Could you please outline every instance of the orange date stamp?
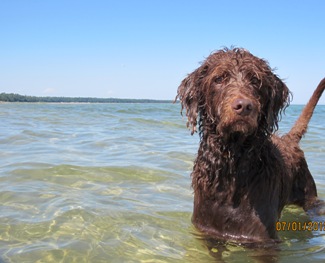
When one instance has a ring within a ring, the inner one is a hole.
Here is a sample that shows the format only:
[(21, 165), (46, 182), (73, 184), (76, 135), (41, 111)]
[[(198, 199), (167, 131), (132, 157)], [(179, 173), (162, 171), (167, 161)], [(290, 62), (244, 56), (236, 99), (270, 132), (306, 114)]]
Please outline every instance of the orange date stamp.
[(276, 231), (325, 231), (325, 220), (324, 222), (318, 221), (309, 221), (305, 222), (291, 221), (281, 221), (276, 222)]

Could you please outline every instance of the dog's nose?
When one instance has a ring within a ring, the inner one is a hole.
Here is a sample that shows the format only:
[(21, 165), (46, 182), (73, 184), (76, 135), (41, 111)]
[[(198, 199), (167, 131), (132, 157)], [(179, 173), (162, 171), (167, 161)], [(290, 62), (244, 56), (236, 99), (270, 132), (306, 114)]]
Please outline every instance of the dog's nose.
[(232, 109), (239, 115), (241, 115), (246, 116), (250, 114), (253, 109), (253, 104), (251, 100), (249, 99), (245, 99), (239, 98), (241, 99), (235, 99), (232, 103)]

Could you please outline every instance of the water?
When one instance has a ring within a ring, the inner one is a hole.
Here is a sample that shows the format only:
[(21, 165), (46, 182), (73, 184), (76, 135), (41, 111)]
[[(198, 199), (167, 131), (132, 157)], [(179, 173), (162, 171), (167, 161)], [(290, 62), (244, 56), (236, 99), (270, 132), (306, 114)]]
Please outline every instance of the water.
[[(252, 249), (232, 244), (216, 246), (209, 251), (207, 242), (202, 240), (191, 223), (192, 205), (193, 199), (189, 176), (198, 146), (198, 135), (191, 136), (185, 125), (186, 120), (180, 116), (180, 105), (166, 104), (0, 104), (0, 262), (174, 262), (263, 262), (276, 259), (280, 262), (325, 262), (325, 231), (289, 231), (279, 232), (283, 241), (277, 249)], [(318, 106), (311, 122), (308, 133), (302, 143), (310, 169), (315, 178), (320, 196), (325, 198), (325, 173), (323, 167), (325, 152), (325, 106)], [(288, 131), (300, 112), (301, 106), (291, 106), (287, 111), (280, 126), (282, 132)], [(308, 218), (301, 209), (289, 206), (284, 213), (284, 220), (304, 222)]]

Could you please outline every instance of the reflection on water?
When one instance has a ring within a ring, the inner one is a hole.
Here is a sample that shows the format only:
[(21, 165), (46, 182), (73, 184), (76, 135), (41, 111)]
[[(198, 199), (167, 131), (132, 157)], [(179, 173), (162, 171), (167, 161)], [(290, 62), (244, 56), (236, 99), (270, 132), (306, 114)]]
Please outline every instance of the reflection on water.
[[(282, 242), (272, 247), (251, 248), (230, 243), (216, 243), (202, 238), (191, 224), (192, 205), (193, 199), (189, 176), (198, 146), (198, 136), (190, 136), (190, 132), (186, 130), (185, 118), (181, 118), (179, 105), (161, 104), (76, 104), (72, 105), (50, 104), (0, 104), (0, 118), (2, 125), (0, 135), (0, 262), (301, 262), (306, 261), (321, 262), (325, 260), (325, 231), (279, 231)], [(325, 152), (325, 125), (323, 121), (325, 106), (317, 107), (308, 132), (302, 143), (310, 169), (315, 178), (320, 196), (325, 199), (325, 174), (323, 167)], [(282, 220), (300, 222), (311, 220), (301, 209), (290, 205), (285, 209)], [(301, 106), (290, 106), (280, 126), (280, 131), (287, 131), (300, 113)], [(322, 217), (313, 220), (325, 221)]]

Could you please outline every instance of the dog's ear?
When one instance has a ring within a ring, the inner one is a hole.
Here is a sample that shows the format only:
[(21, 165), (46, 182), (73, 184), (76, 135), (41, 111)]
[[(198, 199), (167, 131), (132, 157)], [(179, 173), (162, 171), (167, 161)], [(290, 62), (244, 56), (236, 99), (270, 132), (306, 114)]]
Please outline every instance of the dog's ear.
[(266, 119), (267, 117), (267, 124), (268, 132), (272, 133), (274, 131), (278, 129), (278, 122), (281, 118), (282, 113), (289, 104), (291, 98), (291, 94), (285, 83), (278, 77), (272, 73), (268, 77), (268, 91), (269, 89), (268, 98), (268, 106), (266, 110), (267, 114)]
[(197, 130), (196, 128), (200, 105), (203, 103), (202, 89), (201, 85), (203, 77), (205, 76), (208, 70), (208, 65), (203, 65), (190, 74), (183, 80), (178, 88), (177, 95), (175, 100), (179, 99), (182, 106), (181, 113), (185, 107), (187, 119), (188, 117), (187, 125), (191, 130), (192, 136)]

